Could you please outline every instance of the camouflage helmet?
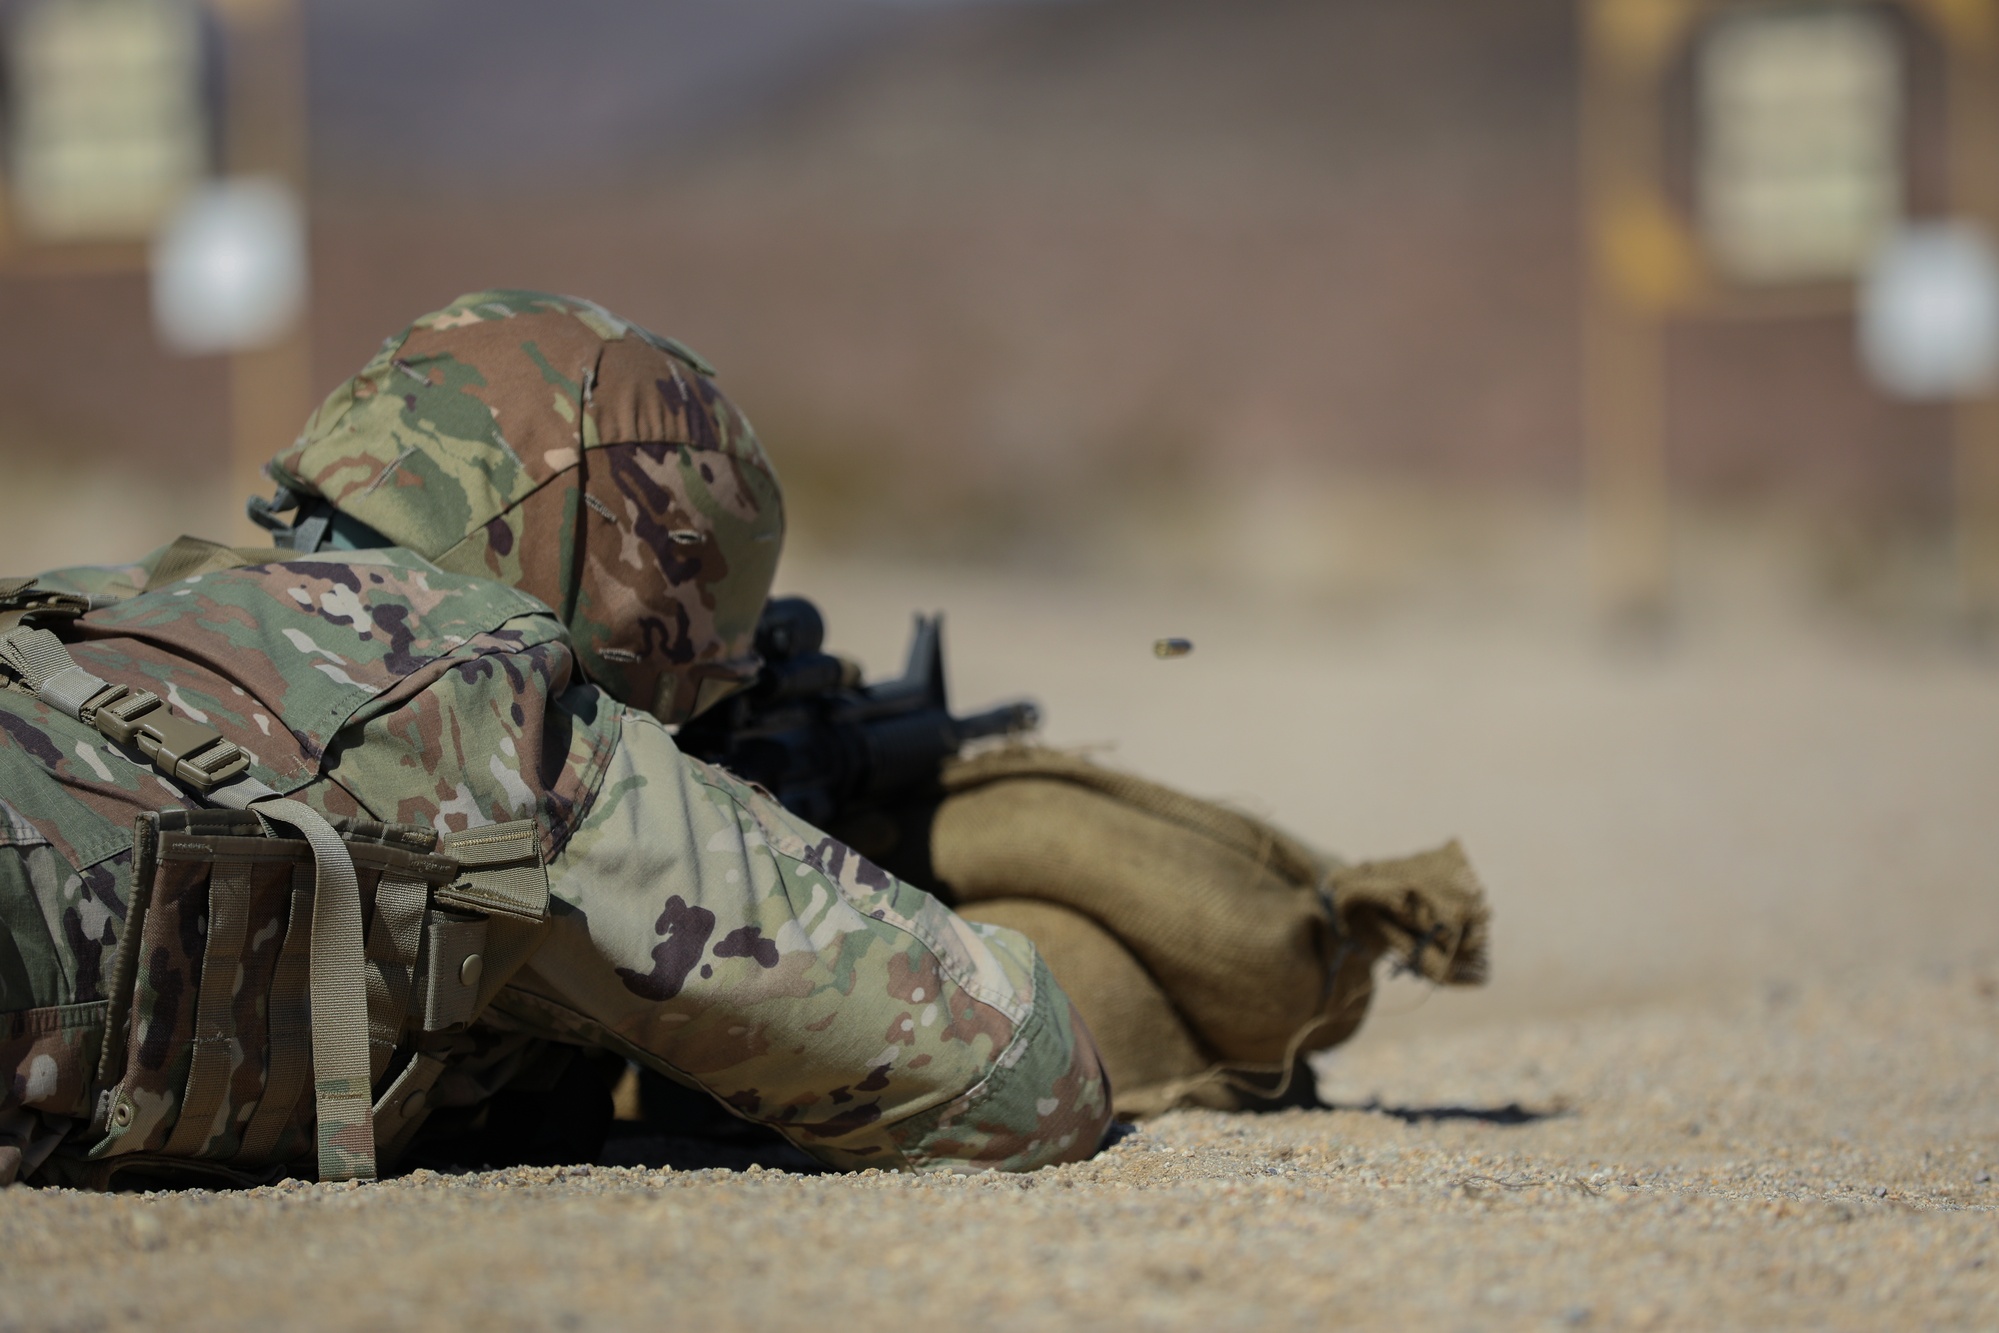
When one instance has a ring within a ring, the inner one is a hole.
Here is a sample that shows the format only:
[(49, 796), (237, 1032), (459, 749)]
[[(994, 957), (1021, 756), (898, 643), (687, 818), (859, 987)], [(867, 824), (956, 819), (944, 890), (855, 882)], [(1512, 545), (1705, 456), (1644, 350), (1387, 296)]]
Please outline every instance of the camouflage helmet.
[[(758, 666), (752, 638), (780, 553), (784, 524), (781, 494), (772, 467), (746, 419), (713, 384), (711, 368), (685, 347), (633, 325), (584, 300), (525, 291), (487, 291), (464, 296), (392, 337), (358, 374), (334, 391), (267, 471), (281, 489), (275, 501), (252, 501), (252, 516), (297, 548), (392, 544), (413, 550), (445, 569), (507, 581), (544, 601), (567, 623), (582, 670), (612, 695), (672, 722), (681, 722), (752, 679)], [(296, 507), (297, 518), (286, 524), (272, 513)]]

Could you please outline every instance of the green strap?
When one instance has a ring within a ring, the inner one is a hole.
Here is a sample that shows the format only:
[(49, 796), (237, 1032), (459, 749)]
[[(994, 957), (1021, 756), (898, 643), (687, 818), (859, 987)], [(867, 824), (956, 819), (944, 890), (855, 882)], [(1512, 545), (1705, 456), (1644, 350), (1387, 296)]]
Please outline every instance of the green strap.
[(258, 815), (293, 826), (311, 846), (315, 861), (315, 885), (310, 958), (311, 1021), (319, 1174), (321, 1181), (376, 1178), (376, 1152), (372, 1112), (363, 922), (358, 880), (345, 844), (323, 817), (298, 801), (278, 798), (251, 806)]

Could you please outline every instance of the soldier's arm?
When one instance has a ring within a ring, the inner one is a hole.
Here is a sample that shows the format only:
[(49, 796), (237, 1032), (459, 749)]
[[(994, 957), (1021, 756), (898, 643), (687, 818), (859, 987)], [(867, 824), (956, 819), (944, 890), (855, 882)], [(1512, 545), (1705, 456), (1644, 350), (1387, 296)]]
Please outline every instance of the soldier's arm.
[(927, 1169), (967, 1166), (1022, 1170), (1090, 1156), (1109, 1121), (1109, 1097), (1094, 1042), (1030, 943), (1016, 932), (965, 922), (932, 897), (893, 878), (727, 774), (680, 754), (666, 730), (644, 713), (622, 710), (615, 752), (590, 808), (550, 867), (557, 925), (497, 1007), (549, 1034), (605, 1045), (698, 1084), (746, 1118), (770, 1125), (834, 1166)]

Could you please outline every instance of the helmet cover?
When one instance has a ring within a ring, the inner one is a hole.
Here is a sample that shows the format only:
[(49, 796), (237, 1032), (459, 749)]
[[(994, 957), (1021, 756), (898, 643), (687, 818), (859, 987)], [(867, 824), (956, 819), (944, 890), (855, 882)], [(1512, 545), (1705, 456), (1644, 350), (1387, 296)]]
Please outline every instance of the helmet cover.
[(752, 637), (778, 563), (784, 528), (782, 496), (772, 467), (746, 419), (714, 385), (711, 369), (689, 350), (580, 299), (523, 291), (487, 291), (464, 296), (391, 338), (358, 374), (334, 391), (267, 471), (283, 488), (312, 497), (445, 569), (507, 581), (547, 603), (567, 625), (581, 669), (613, 696), (677, 724), (753, 678), (758, 665)]

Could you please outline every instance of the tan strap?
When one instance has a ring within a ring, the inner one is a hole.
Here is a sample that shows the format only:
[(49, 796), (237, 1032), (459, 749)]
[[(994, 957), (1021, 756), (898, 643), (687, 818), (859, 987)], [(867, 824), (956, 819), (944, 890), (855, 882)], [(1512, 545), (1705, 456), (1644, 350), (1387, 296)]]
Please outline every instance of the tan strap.
[(474, 1016), (487, 964), (490, 918), (459, 915), (448, 911), (429, 912), (422, 977), (416, 1000), (419, 1004), (418, 1029), (425, 1033), (447, 1031), (467, 1025)]
[(438, 904), (460, 910), (504, 916), (538, 924), (547, 915), (548, 879), (540, 852), (539, 826), (532, 820), (521, 820), (443, 834), (440, 848), (459, 863), (460, 879), (438, 893)]
[(143, 590), (149, 592), (195, 575), (297, 558), (300, 552), (273, 548), (239, 548), (183, 534), (163, 552), (149, 574)]
[(374, 921), (367, 939), (367, 1003), (372, 1076), (378, 1078), (384, 1073), (400, 1039), (410, 1007), (430, 888), (422, 879), (384, 873), (376, 890)]
[(323, 817), (298, 801), (278, 798), (251, 806), (255, 814), (293, 826), (310, 846), (316, 865), (310, 960), (311, 1024), (319, 1177), (322, 1181), (376, 1178), (365, 972), (364, 929), (358, 879), (345, 843)]
[(549, 928), (547, 871), (541, 856), (539, 827), (530, 819), (443, 834), (440, 850), (459, 861), (460, 875), (456, 882), (436, 892), (435, 901), (439, 908), (482, 915), (487, 918), (483, 955), (467, 1018), (477, 1017), (541, 944)]
[(60, 640), (47, 630), (18, 625), (0, 634), (0, 664), (41, 702), (91, 727), (118, 744), (133, 746), (165, 776), (203, 793), (245, 777), (250, 761), (248, 752), (224, 738), (218, 729), (175, 714), (152, 692), (108, 683), (78, 665)]
[(445, 1060), (427, 1052), (418, 1052), (392, 1082), (376, 1105), (375, 1114), (380, 1156), (384, 1166), (392, 1168), (401, 1158), (432, 1108), (431, 1091), (447, 1067)]
[[(47, 684), (60, 678), (68, 682), (72, 672), (83, 678), (64, 692), (71, 694), (87, 688), (86, 698), (104, 690), (107, 684), (78, 667), (60, 640), (47, 630), (25, 626), (17, 626), (0, 635), (0, 660), (18, 679), (23, 688), (40, 696)], [(63, 709), (75, 717), (78, 705)]]

